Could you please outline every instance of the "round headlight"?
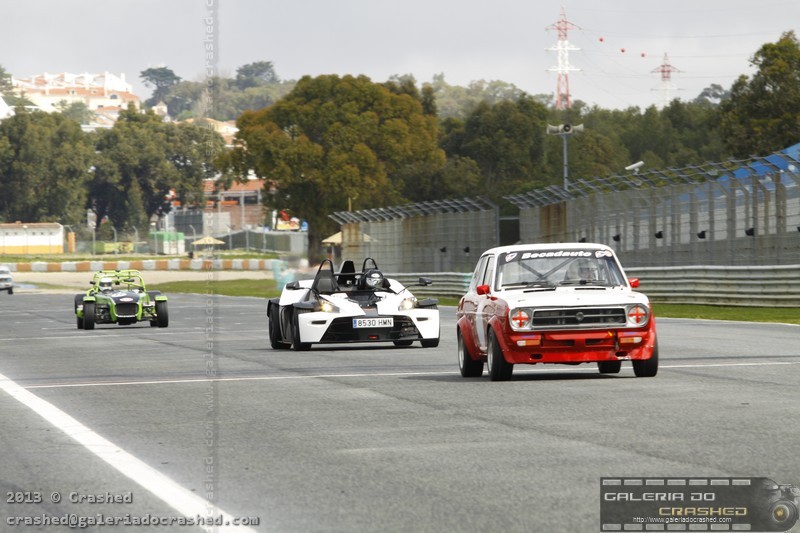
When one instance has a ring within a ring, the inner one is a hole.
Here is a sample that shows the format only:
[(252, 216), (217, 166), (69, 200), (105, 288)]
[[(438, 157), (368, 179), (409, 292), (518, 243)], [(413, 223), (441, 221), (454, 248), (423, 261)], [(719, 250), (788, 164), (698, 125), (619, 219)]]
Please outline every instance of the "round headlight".
[(633, 324), (637, 326), (642, 326), (646, 324), (648, 320), (649, 316), (649, 311), (645, 306), (636, 304), (628, 308), (627, 315), (629, 321)]
[(530, 316), (526, 309), (519, 308), (511, 311), (510, 316), (511, 323), (513, 329), (522, 329), (530, 326)]

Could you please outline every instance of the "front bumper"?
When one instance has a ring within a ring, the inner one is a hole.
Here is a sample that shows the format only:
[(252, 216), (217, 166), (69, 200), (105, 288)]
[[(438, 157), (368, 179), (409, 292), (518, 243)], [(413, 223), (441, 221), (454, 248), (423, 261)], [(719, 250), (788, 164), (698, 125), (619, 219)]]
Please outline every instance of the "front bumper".
[(417, 309), (407, 314), (385, 315), (379, 317), (393, 317), (393, 327), (359, 328), (353, 328), (353, 318), (363, 318), (363, 316), (343, 316), (335, 314), (322, 312), (314, 312), (302, 313), (297, 316), (302, 342), (315, 343), (385, 342), (400, 340), (410, 340), (435, 339), (439, 337), (439, 315), (438, 310)]
[(633, 329), (616, 329), (584, 331), (513, 332), (509, 330), (498, 338), (506, 360), (513, 364), (560, 363), (581, 363), (603, 361), (632, 360), (646, 360), (651, 358), (656, 344), (655, 320), (651, 319), (648, 327)]

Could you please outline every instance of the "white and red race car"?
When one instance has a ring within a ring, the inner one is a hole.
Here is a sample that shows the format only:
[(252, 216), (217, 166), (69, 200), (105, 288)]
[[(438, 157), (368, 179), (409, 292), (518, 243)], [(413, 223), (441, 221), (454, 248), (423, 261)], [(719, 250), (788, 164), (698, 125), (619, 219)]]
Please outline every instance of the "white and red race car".
[(600, 373), (619, 373), (623, 361), (631, 361), (636, 377), (654, 377), (659, 369), (655, 319), (647, 296), (634, 290), (639, 284), (638, 279), (628, 279), (612, 249), (602, 244), (574, 243), (552, 244), (524, 244), (494, 248), (483, 253), (478, 262), (466, 295), (462, 297), (457, 312), (457, 332), (459, 368), (463, 377), (480, 377), (486, 362), (491, 381), (504, 381), (510, 379), (515, 364), (561, 363), (566, 364), (597, 363)]
[[(321, 263), (313, 280), (294, 281), (286, 284), (280, 297), (269, 300), (267, 310), (270, 343), (273, 349), (290, 348), (297, 350), (308, 350), (312, 344), (391, 342), (398, 346), (408, 346), (418, 340), (423, 347), (438, 347), (440, 335), (438, 300), (429, 298), (418, 301), (411, 291), (396, 280), (384, 277), (373, 258), (368, 258), (363, 261), (361, 271), (356, 273), (353, 261), (344, 261), (339, 271), (335, 273), (332, 261), (327, 259)], [(419, 278), (420, 285), (430, 285), (431, 279)]]

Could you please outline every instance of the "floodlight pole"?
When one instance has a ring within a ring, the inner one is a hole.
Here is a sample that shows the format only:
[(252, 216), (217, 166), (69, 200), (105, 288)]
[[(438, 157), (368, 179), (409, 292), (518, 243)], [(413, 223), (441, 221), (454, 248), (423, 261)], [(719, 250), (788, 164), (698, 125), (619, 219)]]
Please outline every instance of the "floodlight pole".
[(565, 191), (569, 191), (568, 176), (568, 134), (560, 134), (563, 141), (563, 187)]
[(584, 127), (582, 124), (574, 126), (570, 124), (563, 124), (556, 126), (547, 124), (547, 131), (548, 134), (560, 136), (563, 142), (563, 187), (565, 191), (569, 190), (568, 154), (568, 137), (574, 133), (582, 131)]

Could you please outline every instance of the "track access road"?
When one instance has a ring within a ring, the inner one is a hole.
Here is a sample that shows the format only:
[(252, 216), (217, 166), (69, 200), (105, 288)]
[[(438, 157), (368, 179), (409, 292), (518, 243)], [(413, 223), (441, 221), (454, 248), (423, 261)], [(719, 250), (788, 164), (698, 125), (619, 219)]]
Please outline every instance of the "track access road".
[[(594, 366), (517, 367), (510, 383), (461, 378), (456, 365), (455, 308), (442, 307), (442, 342), (438, 348), (351, 345), (316, 347), (307, 352), (277, 351), (268, 348), (264, 299), (203, 295), (169, 295), (170, 327), (99, 325), (93, 332), (76, 329), (71, 294), (17, 294), (0, 298), (0, 374), (5, 377), (0, 398), (3, 531), (65, 531), (70, 528), (9, 526), (18, 517), (156, 517), (174, 520), (164, 531), (203, 531), (199, 526), (177, 526), (176, 518), (239, 518), (249, 526), (218, 531), (323, 532), (399, 531), (464, 532), (599, 531), (599, 478), (621, 476), (764, 476), (781, 483), (799, 485), (800, 328), (789, 325), (658, 319), (661, 368), (655, 379), (635, 378), (628, 362), (619, 375), (601, 376)], [(135, 531), (143, 529), (123, 525), (89, 526), (84, 531)]]

